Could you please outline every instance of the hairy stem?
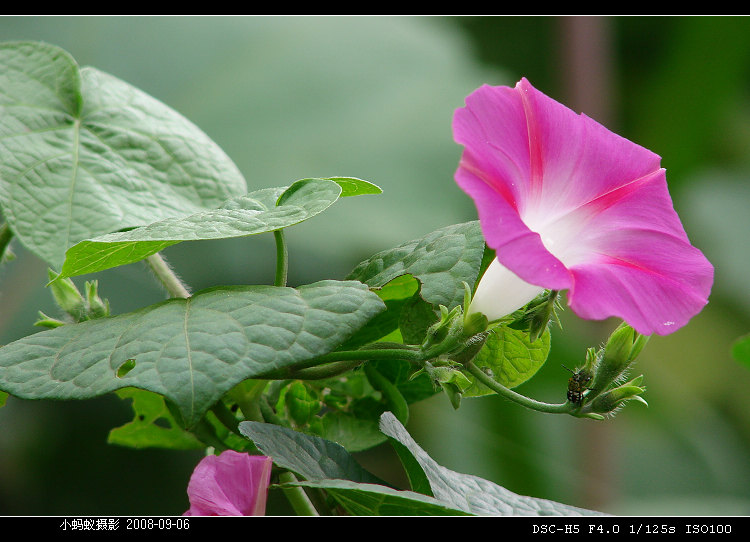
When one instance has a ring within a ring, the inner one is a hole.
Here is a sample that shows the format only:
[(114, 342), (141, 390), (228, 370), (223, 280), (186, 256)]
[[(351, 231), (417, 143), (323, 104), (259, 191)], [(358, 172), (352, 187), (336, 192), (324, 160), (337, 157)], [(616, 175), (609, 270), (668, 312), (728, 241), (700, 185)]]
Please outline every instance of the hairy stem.
[(190, 298), (190, 292), (161, 255), (159, 252), (147, 257), (147, 262), (154, 274), (162, 284), (170, 295), (170, 297), (177, 298)]
[(478, 380), (483, 384), (500, 395), (517, 403), (528, 408), (541, 412), (550, 413), (572, 413), (574, 407), (569, 403), (553, 404), (541, 402), (522, 395), (502, 385), (489, 376), (472, 362), (470, 362), (464, 367)]

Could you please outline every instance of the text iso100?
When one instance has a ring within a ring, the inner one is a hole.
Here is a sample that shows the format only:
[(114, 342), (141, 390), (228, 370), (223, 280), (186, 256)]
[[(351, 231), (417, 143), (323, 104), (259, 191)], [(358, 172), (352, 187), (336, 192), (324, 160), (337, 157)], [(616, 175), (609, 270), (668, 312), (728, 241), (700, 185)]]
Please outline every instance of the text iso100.
[(172, 529), (179, 530), (185, 530), (189, 529), (189, 519), (180, 517), (182, 518), (127, 518), (126, 523), (126, 530), (168, 530)]
[(686, 524), (686, 534), (730, 534), (732, 525), (728, 524)]

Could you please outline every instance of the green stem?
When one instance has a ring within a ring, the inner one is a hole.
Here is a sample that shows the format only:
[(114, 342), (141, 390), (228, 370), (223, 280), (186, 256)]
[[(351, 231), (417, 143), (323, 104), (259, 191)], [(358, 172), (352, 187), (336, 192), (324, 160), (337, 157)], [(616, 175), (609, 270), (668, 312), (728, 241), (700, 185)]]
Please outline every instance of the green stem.
[[(429, 359), (418, 349), (405, 348), (363, 349), (348, 351), (340, 351), (334, 352), (303, 361), (298, 364), (266, 373), (256, 378), (276, 380), (299, 377), (295, 375), (315, 375), (316, 371), (310, 369), (325, 364), (332, 364), (336, 362), (343, 362), (338, 367), (342, 367), (344, 362), (349, 362), (354, 366), (368, 360), (404, 360), (416, 363)], [(309, 380), (311, 376), (304, 376)], [(327, 369), (333, 371), (339, 369)]]
[(540, 412), (551, 413), (565, 413), (572, 414), (575, 407), (568, 402), (559, 404), (553, 404), (541, 402), (530, 398), (520, 394), (507, 388), (490, 377), (472, 362), (470, 362), (464, 367), (478, 380), (483, 384), (500, 395), (530, 409), (536, 410)]
[(0, 227), (0, 260), (1, 260), (13, 236), (13, 233), (10, 229), (7, 223), (3, 223)]
[(190, 298), (190, 293), (186, 287), (161, 255), (158, 252), (147, 257), (147, 262), (153, 272), (168, 292), (172, 298)]
[(192, 430), (193, 434), (202, 442), (208, 446), (211, 446), (220, 452), (228, 449), (227, 445), (219, 439), (210, 423), (203, 418), (198, 423)]
[(246, 380), (236, 386), (229, 392), (229, 396), (239, 407), (245, 420), (256, 421), (264, 421), (260, 408), (260, 399), (269, 382), (260, 380)]
[(273, 409), (264, 396), (260, 398), (259, 407), (262, 414), (263, 421), (277, 425), (284, 426), (284, 422), (273, 410)]
[(291, 372), (288, 377), (299, 380), (317, 380), (334, 377), (349, 371), (357, 367), (362, 364), (365, 360), (348, 360), (346, 361), (333, 362), (324, 365), (306, 368)]
[(276, 244), (276, 270), (274, 284), (276, 286), (286, 286), (288, 274), (288, 254), (287, 247), (284, 236), (283, 229), (273, 231)]
[(220, 422), (232, 432), (239, 435), (239, 423), (237, 419), (220, 399), (211, 409), (212, 411)]
[[(290, 486), (281, 488), (297, 515), (304, 516), (319, 516), (318, 512), (301, 486)], [(279, 474), (279, 480), (282, 484), (299, 482), (292, 473), (287, 471)]]

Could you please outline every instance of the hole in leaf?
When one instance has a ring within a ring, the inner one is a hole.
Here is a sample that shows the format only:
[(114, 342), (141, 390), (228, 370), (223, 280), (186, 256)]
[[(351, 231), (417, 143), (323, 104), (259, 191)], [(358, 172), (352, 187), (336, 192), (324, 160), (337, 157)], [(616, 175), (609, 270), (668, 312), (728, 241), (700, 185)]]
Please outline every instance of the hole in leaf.
[(135, 366), (135, 358), (130, 358), (125, 361), (118, 369), (116, 375), (118, 378), (122, 378), (130, 372)]

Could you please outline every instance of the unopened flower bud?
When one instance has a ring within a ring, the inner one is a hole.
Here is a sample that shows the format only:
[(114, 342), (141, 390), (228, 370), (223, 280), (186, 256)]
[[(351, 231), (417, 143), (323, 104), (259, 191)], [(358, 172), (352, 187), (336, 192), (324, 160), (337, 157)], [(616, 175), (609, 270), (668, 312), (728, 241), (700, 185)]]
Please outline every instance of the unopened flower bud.
[(87, 314), (89, 318), (100, 318), (109, 316), (110, 309), (108, 300), (103, 300), (99, 297), (97, 292), (98, 286), (98, 281), (94, 280), (95, 281), (86, 282), (85, 285), (86, 298), (88, 309)]
[(445, 306), (440, 305), (441, 316), (440, 320), (428, 328), (426, 336), (422, 346), (423, 350), (429, 347), (460, 336), (463, 332), (463, 320), (462, 309), (460, 305), (456, 306), (450, 312)]
[(596, 394), (610, 387), (621, 378), (643, 348), (648, 338), (638, 334), (628, 325), (623, 323), (611, 334), (603, 350), (596, 354), (599, 358), (591, 388)]
[(56, 302), (59, 307), (76, 321), (80, 321), (86, 315), (86, 302), (70, 278), (57, 279), (58, 274), (49, 269), (48, 276), (50, 281), (49, 286)]
[(642, 380), (642, 375), (631, 381), (604, 393), (595, 398), (590, 405), (590, 411), (605, 414), (614, 412), (626, 401), (634, 399), (639, 401), (647, 405), (646, 401), (640, 396), (646, 389), (638, 385)]
[(426, 362), (424, 366), (425, 371), (430, 377), (434, 384), (439, 385), (446, 393), (454, 409), (459, 408), (463, 392), (473, 384), (464, 373), (454, 367), (446, 366), (436, 366)]

